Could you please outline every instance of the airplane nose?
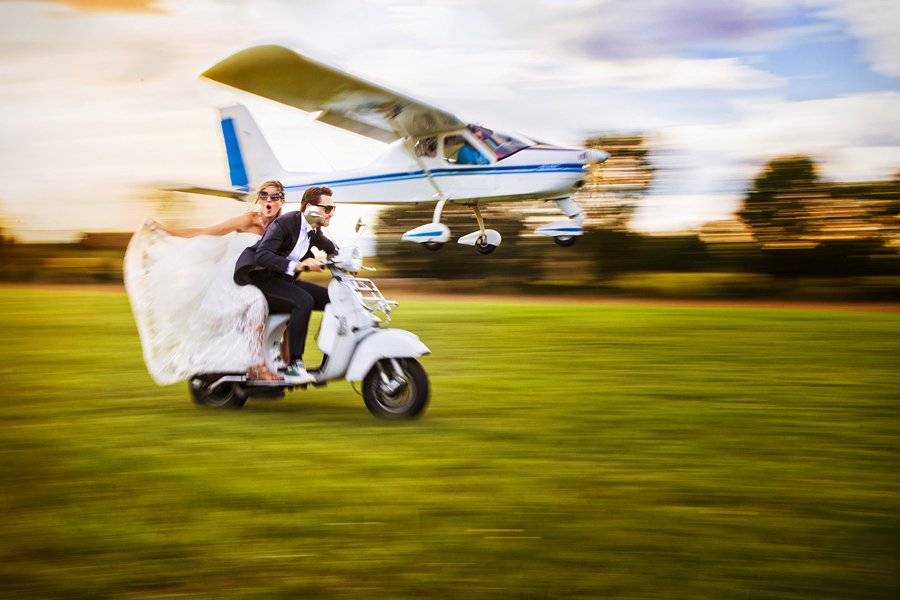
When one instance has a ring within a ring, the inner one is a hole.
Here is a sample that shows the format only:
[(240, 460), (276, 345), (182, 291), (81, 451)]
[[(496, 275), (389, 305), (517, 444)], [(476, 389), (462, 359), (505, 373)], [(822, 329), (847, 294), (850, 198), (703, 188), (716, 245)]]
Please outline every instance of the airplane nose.
[(592, 149), (587, 152), (589, 162), (594, 163), (600, 163), (604, 162), (608, 159), (610, 155), (606, 152), (601, 150)]
[(601, 163), (605, 161), (609, 158), (609, 154), (605, 151), (594, 149), (590, 149), (582, 152), (579, 156), (580, 160), (585, 164), (590, 164)]

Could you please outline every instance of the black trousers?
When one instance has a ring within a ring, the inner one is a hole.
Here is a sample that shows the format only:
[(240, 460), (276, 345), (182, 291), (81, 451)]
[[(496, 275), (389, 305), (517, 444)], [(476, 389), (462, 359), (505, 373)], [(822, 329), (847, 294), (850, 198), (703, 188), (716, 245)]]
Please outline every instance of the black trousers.
[(324, 310), (325, 305), (329, 303), (328, 291), (324, 287), (311, 283), (271, 274), (264, 271), (250, 273), (251, 280), (263, 293), (268, 303), (270, 313), (290, 313), (290, 320), (288, 328), (290, 361), (301, 360), (307, 336), (309, 322), (312, 310)]

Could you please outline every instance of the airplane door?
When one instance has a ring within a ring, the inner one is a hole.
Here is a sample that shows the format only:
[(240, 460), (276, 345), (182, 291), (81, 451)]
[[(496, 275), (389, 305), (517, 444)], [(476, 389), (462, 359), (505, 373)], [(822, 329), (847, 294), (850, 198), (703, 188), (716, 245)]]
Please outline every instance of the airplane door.
[(492, 196), (497, 188), (497, 178), (494, 156), (486, 149), (481, 141), (474, 138), (469, 131), (460, 131), (441, 136), (432, 168), (432, 174), (446, 195), (452, 199), (475, 199)]

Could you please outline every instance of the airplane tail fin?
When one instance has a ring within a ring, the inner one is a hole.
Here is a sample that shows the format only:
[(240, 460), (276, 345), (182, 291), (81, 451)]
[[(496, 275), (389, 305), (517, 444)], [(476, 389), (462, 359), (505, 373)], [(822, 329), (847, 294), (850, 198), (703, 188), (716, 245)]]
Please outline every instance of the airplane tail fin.
[(287, 173), (277, 159), (265, 138), (247, 108), (241, 104), (219, 109), (231, 183), (234, 188), (246, 191), (253, 185), (257, 185), (266, 180), (271, 179), (283, 180)]

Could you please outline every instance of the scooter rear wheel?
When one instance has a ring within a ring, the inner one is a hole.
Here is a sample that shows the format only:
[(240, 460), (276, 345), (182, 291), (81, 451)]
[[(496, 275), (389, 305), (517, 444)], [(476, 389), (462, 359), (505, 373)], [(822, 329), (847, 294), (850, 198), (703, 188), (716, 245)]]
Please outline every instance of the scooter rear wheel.
[[(409, 419), (418, 417), (424, 410), (429, 400), (430, 390), (427, 374), (419, 362), (413, 358), (394, 359), (399, 367), (399, 373), (394, 367), (391, 359), (382, 359), (373, 366), (363, 381), (363, 399), (368, 410), (376, 417), (387, 419)], [(382, 377), (382, 372), (387, 376), (387, 383)]]
[(243, 407), (248, 397), (245, 389), (237, 382), (224, 382), (218, 386), (214, 390), (210, 390), (210, 385), (219, 377), (207, 378), (198, 375), (191, 378), (188, 382), (189, 389), (193, 402), (198, 405), (227, 409), (239, 409)]

